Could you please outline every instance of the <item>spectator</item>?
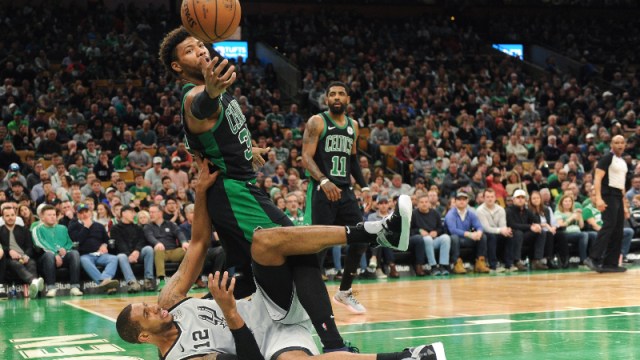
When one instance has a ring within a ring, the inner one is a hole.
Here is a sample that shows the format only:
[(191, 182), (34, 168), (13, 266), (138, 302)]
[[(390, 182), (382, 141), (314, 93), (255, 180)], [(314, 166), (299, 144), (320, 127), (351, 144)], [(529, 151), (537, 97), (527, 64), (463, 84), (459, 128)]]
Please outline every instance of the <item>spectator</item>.
[(300, 114), (298, 112), (298, 105), (294, 103), (290, 105), (290, 112), (285, 115), (284, 126), (285, 128), (292, 129), (298, 128), (300, 124), (304, 122), (304, 120)]
[(149, 208), (150, 222), (143, 227), (146, 241), (154, 248), (154, 258), (156, 274), (160, 281), (158, 288), (159, 291), (164, 287), (166, 274), (165, 269), (165, 261), (178, 262), (182, 261), (186, 250), (189, 244), (185, 236), (173, 222), (164, 221), (162, 207), (153, 203)]
[(172, 179), (168, 176), (164, 176), (162, 179), (161, 188), (160, 190), (156, 192), (156, 194), (161, 196), (165, 200), (169, 198), (169, 197), (173, 197), (176, 193), (176, 187), (171, 180)]
[[(86, 204), (80, 204), (76, 206), (77, 219), (69, 224), (69, 235), (73, 241), (78, 243), (78, 250), (82, 267), (92, 280), (98, 284), (98, 290), (110, 293), (116, 292), (119, 285), (118, 281), (113, 279), (118, 267), (118, 261), (117, 257), (108, 253), (108, 236), (105, 228), (103, 225), (92, 220), (92, 213)], [(104, 266), (104, 270), (100, 272), (96, 265)]]
[(151, 122), (147, 119), (142, 122), (142, 128), (136, 132), (136, 140), (142, 141), (143, 148), (147, 149), (155, 147), (157, 142), (157, 136), (155, 132), (151, 127)]
[(84, 157), (80, 154), (76, 154), (74, 158), (74, 162), (69, 168), (69, 174), (72, 178), (72, 179), (78, 183), (82, 186), (86, 184), (86, 178), (89, 172), (89, 168), (84, 164)]
[(144, 233), (142, 227), (135, 225), (134, 220), (136, 213), (133, 207), (126, 205), (121, 208), (121, 221), (111, 229), (111, 237), (114, 241), (120, 268), (126, 279), (132, 279), (133, 283), (128, 283), (130, 293), (139, 291), (140, 287), (131, 270), (131, 264), (136, 264), (142, 261), (144, 266), (144, 282), (143, 287), (144, 291), (150, 291), (155, 289), (154, 264), (154, 253), (152, 247), (146, 243)]
[[(478, 207), (476, 212), (487, 238), (489, 265), (491, 273), (503, 272), (505, 269), (511, 271), (518, 271), (517, 267), (514, 266), (513, 231), (507, 224), (506, 210), (496, 203), (496, 195), (495, 190), (489, 188), (484, 191), (484, 203)], [(504, 263), (504, 268), (500, 269), (497, 266), (497, 245), (501, 243), (504, 245), (503, 257)]]
[(116, 189), (115, 196), (119, 198), (120, 199), (120, 203), (124, 205), (128, 205), (134, 200), (135, 196), (134, 194), (126, 190), (126, 183), (123, 179), (119, 178), (116, 182)]
[(116, 171), (125, 171), (129, 169), (128, 148), (126, 144), (121, 144), (118, 149), (119, 149), (119, 154), (114, 157), (112, 162), (113, 168)]
[(144, 178), (147, 183), (152, 186), (157, 183), (162, 185), (162, 167), (163, 161), (161, 157), (157, 156), (153, 158), (153, 167), (149, 169), (144, 172)]
[[(545, 237), (545, 250), (546, 264), (549, 269), (567, 268), (569, 263), (568, 260), (568, 245), (566, 241), (558, 241), (557, 232), (557, 225), (552, 209), (542, 204), (542, 198), (537, 190), (530, 195), (529, 204), (529, 208), (538, 220), (536, 222), (540, 224), (542, 228), (542, 232)], [(558, 257), (560, 261), (559, 263), (554, 260), (555, 249), (557, 247), (559, 255)]]
[(82, 296), (83, 292), (79, 290), (80, 270), (80, 257), (78, 251), (72, 249), (73, 244), (66, 227), (57, 224), (56, 213), (56, 208), (50, 205), (45, 205), (40, 212), (40, 223), (31, 230), (34, 245), (45, 252), (39, 259), (39, 264), (46, 283), (46, 297), (55, 297), (57, 292), (56, 281), (56, 269), (64, 266), (69, 268), (69, 272), (71, 287), (70, 294), (74, 296)]
[(288, 148), (284, 147), (283, 148), (282, 138), (279, 136), (275, 136), (273, 140), (273, 144), (272, 151), (275, 152), (276, 156), (276, 160), (281, 163), (285, 163), (288, 159), (290, 150)]
[(180, 168), (187, 173), (190, 169), (193, 162), (193, 159), (191, 155), (187, 150), (184, 142), (179, 142), (177, 148), (171, 155), (172, 162), (177, 156), (180, 160)]
[(129, 161), (129, 165), (133, 170), (138, 171), (145, 172), (152, 167), (151, 162), (151, 156), (147, 152), (143, 150), (143, 144), (140, 140), (136, 140), (134, 144), (134, 151), (130, 152), (128, 156)]
[(100, 180), (96, 179), (92, 181), (91, 186), (91, 190), (92, 192), (86, 197), (91, 198), (92, 198), (95, 204), (101, 203), (107, 200), (107, 199), (103, 191)]
[(139, 200), (141, 201), (147, 199), (151, 194), (151, 190), (146, 184), (142, 173), (136, 173), (134, 181), (135, 181), (134, 185), (129, 188), (129, 192), (130, 192), (134, 195), (133, 200)]
[(516, 266), (520, 272), (527, 269), (522, 260), (522, 246), (524, 242), (530, 242), (533, 246), (533, 256), (532, 269), (537, 270), (546, 270), (549, 268), (540, 260), (544, 257), (545, 241), (546, 237), (542, 230), (539, 217), (538, 219), (531, 210), (526, 208), (526, 193), (521, 189), (517, 189), (513, 195), (513, 205), (507, 206), (507, 224), (513, 231), (514, 245), (514, 256), (517, 260)]
[(5, 139), (3, 142), (3, 148), (0, 154), (0, 169), (5, 170), (5, 171), (10, 170), (9, 166), (14, 163), (16, 164), (20, 164), (21, 160), (18, 154), (14, 151), (13, 142), (9, 139)]
[(109, 160), (108, 154), (104, 153), (99, 154), (99, 159), (98, 163), (93, 166), (93, 171), (98, 179), (101, 181), (109, 181), (112, 173), (114, 172), (114, 168), (112, 163)]
[(417, 155), (417, 152), (414, 145), (409, 143), (409, 135), (403, 135), (399, 144), (396, 148), (395, 157), (401, 161), (402, 161), (402, 171), (406, 180), (410, 179), (408, 171), (410, 166), (409, 165), (413, 163)]
[[(163, 217), (165, 221), (171, 222), (177, 225), (181, 224), (185, 221), (185, 217), (183, 216), (180, 208), (177, 204), (177, 200), (173, 197), (169, 197), (165, 200), (165, 204), (163, 212)], [(191, 239), (186, 239), (189, 240)]]
[(182, 188), (183, 189), (187, 189), (189, 185), (189, 182), (187, 173), (181, 169), (181, 161), (180, 157), (176, 156), (172, 160), (172, 169), (170, 170), (168, 175), (174, 185), (178, 189)]
[[(98, 203), (95, 208), (96, 208), (95, 214), (92, 214), (94, 222), (101, 224), (105, 229), (108, 229), (112, 220), (113, 216), (109, 207), (104, 203)], [(109, 190), (106, 191), (109, 192)]]
[(475, 272), (482, 273), (489, 273), (490, 269), (486, 265), (485, 259), (487, 254), (487, 238), (483, 231), (482, 226), (475, 212), (471, 210), (468, 205), (468, 194), (459, 190), (455, 197), (455, 206), (448, 211), (445, 217), (445, 223), (451, 236), (452, 250), (452, 259), (456, 259), (452, 270), (454, 274), (462, 274), (466, 273), (462, 259), (460, 257), (460, 247), (465, 246), (475, 248), (475, 253), (476, 259), (474, 268)]
[(391, 184), (388, 189), (389, 196), (394, 197), (401, 195), (410, 195), (414, 191), (409, 184), (403, 183), (401, 174), (395, 174), (392, 178)]
[(97, 163), (98, 163), (99, 159), (100, 152), (97, 147), (95, 140), (89, 139), (86, 143), (86, 147), (81, 153), (84, 158), (85, 162), (89, 167), (94, 168)]
[(12, 207), (2, 207), (2, 217), (4, 221), (4, 225), (0, 227), (0, 236), (1, 254), (7, 254), (6, 266), (9, 270), (13, 271), (22, 282), (29, 285), (29, 296), (33, 298), (37, 297), (39, 292), (44, 289), (44, 281), (42, 277), (38, 277), (34, 250), (30, 232), (25, 228), (16, 224), (17, 208)]
[(267, 160), (259, 171), (266, 177), (270, 178), (275, 175), (276, 169), (277, 166), (281, 164), (281, 162), (277, 160), (277, 156), (275, 152), (275, 151), (271, 150), (267, 155)]
[(49, 129), (46, 133), (46, 137), (45, 140), (41, 141), (37, 147), (36, 152), (37, 157), (41, 156), (47, 159), (51, 159), (53, 154), (60, 154), (62, 151), (62, 147), (56, 138), (57, 136), (57, 131), (53, 129)]
[(381, 145), (388, 145), (390, 142), (390, 135), (388, 131), (385, 127), (385, 122), (382, 118), (375, 121), (375, 127), (371, 130), (368, 143), (371, 150), (372, 158), (376, 159), (380, 158), (380, 149), (379, 151)]
[[(383, 278), (385, 277), (381, 269), (382, 267), (382, 258), (384, 258), (389, 268), (388, 275), (389, 278), (399, 278), (399, 274), (395, 262), (395, 255), (390, 249), (383, 247), (380, 247), (372, 249), (372, 254), (367, 268), (366, 264), (360, 264), (365, 270), (361, 276), (368, 278)], [(377, 211), (372, 213), (367, 217), (367, 221), (375, 221), (380, 220), (387, 216), (391, 213), (390, 208), (395, 205), (390, 202), (388, 197), (380, 194), (377, 199)], [(339, 253), (335, 251), (336, 247), (334, 247), (333, 255), (335, 263)], [(375, 275), (371, 272), (375, 270)]]
[[(444, 229), (441, 219), (441, 215), (431, 208), (428, 195), (424, 194), (417, 197), (418, 205), (413, 213), (411, 221), (411, 232), (410, 245), (416, 241), (423, 242), (425, 253), (427, 257), (431, 275), (437, 276), (442, 275), (449, 275), (449, 256), (451, 245), (451, 239), (449, 235), (444, 233)], [(418, 252), (418, 247), (416, 247), (416, 263), (421, 265), (420, 261), (425, 259)], [(434, 250), (440, 250), (438, 259), (437, 263)], [(420, 270), (416, 264), (416, 275)]]
[(304, 220), (304, 212), (299, 209), (299, 203), (298, 196), (290, 192), (286, 197), (286, 207), (285, 214), (292, 222), (294, 226), (300, 226), (305, 225)]

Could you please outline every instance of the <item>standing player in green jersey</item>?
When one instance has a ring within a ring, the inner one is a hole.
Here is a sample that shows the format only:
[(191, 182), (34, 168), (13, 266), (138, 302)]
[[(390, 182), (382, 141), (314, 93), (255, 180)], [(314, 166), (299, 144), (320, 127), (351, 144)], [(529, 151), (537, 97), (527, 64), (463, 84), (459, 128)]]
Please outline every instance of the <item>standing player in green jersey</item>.
[[(218, 54), (212, 59), (210, 55), (211, 51), (200, 41), (190, 35), (181, 26), (167, 34), (160, 47), (160, 58), (167, 70), (184, 82), (181, 115), (189, 150), (209, 160), (213, 165), (213, 170), (220, 170), (220, 177), (207, 193), (209, 215), (219, 235), (227, 257), (228, 265), (234, 266), (246, 275), (237, 280), (236, 289), (245, 289), (236, 293), (236, 297), (249, 294), (256, 290), (251, 275), (251, 254), (250, 249), (254, 230), (293, 225), (286, 215), (276, 207), (267, 194), (255, 185), (255, 174), (252, 163), (254, 159), (250, 133), (238, 102), (226, 90), (235, 80), (234, 65), (227, 68), (228, 62)], [(345, 344), (337, 329), (326, 288), (321, 279), (320, 269), (315, 254), (292, 256), (287, 262), (292, 269), (295, 287), (301, 302), (308, 314), (324, 346), (325, 352), (351, 350)], [(408, 197), (402, 201), (395, 215), (381, 221), (342, 228), (349, 244), (360, 242), (378, 243), (405, 250), (408, 245), (408, 233), (411, 214), (411, 203)], [(314, 235), (321, 237), (328, 228), (321, 228)]]
[[(368, 188), (357, 158), (357, 142), (358, 126), (356, 121), (348, 117), (345, 113), (350, 100), (347, 86), (340, 82), (331, 82), (327, 88), (326, 99), (329, 110), (311, 117), (307, 123), (303, 139), (302, 162), (310, 177), (310, 181), (307, 192), (307, 205), (305, 209), (305, 220), (314, 225), (353, 225), (363, 221), (363, 214), (359, 206), (351, 185), (351, 175), (365, 192)], [(359, 260), (368, 248), (367, 244), (355, 244), (348, 247), (344, 270), (339, 290), (333, 297), (334, 301), (346, 307), (349, 311), (360, 314), (365, 313), (366, 309), (353, 295), (351, 288), (358, 266)], [(325, 256), (320, 256), (321, 263)]]

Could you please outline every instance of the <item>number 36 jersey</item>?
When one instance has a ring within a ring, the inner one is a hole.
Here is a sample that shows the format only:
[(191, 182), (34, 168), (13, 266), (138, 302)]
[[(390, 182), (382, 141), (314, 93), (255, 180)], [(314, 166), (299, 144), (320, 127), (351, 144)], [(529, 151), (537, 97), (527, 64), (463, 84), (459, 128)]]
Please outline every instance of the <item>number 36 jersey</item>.
[(219, 169), (224, 177), (239, 180), (252, 180), (256, 175), (252, 165), (252, 150), (251, 135), (247, 127), (246, 120), (236, 99), (225, 91), (219, 98), (221, 110), (215, 125), (209, 130), (197, 135), (191, 132), (186, 122), (184, 104), (186, 95), (197, 85), (191, 83), (184, 85), (182, 91), (182, 108), (181, 113), (183, 126), (185, 130), (185, 144), (191, 153), (199, 152), (213, 163), (215, 170)]
[[(179, 360), (214, 353), (236, 354), (234, 339), (221, 309), (214, 300), (208, 299), (187, 298), (172, 307), (169, 311), (179, 332), (177, 339), (163, 359), (168, 360)], [(286, 349), (297, 350), (306, 349), (312, 353), (317, 353), (317, 349), (310, 333), (308, 317), (303, 318), (300, 322), (286, 324), (273, 320), (261, 292), (256, 292), (251, 299), (237, 300), (237, 310), (253, 333), (260, 350), (265, 359), (269, 359)]]

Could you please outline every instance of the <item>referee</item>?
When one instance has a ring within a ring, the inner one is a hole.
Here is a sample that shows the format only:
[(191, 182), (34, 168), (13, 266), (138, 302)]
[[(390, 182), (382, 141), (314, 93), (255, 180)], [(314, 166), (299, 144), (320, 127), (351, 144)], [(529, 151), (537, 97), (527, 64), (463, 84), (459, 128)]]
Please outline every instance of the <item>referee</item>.
[(626, 142), (622, 135), (615, 135), (611, 142), (611, 152), (606, 155), (599, 160), (595, 173), (594, 188), (596, 196), (596, 208), (601, 211), (603, 224), (594, 243), (591, 245), (589, 257), (583, 262), (592, 270), (598, 272), (623, 272), (627, 269), (618, 265), (622, 244), (624, 221), (623, 197), (625, 193), (627, 178), (628, 166), (621, 156), (625, 150)]

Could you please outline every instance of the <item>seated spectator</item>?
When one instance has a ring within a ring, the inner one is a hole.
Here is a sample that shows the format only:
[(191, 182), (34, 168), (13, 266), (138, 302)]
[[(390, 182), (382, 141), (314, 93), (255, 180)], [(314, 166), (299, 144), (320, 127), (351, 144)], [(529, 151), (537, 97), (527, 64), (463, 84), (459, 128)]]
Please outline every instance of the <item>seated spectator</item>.
[(90, 198), (94, 199), (94, 204), (102, 203), (103, 202), (107, 199), (104, 193), (101, 185), (101, 181), (98, 179), (96, 179), (92, 181), (91, 186), (91, 190), (92, 192), (87, 196), (85, 197)]
[(152, 148), (156, 146), (157, 140), (157, 136), (155, 132), (151, 127), (151, 121), (147, 119), (142, 122), (142, 128), (136, 132), (136, 139), (142, 142), (144, 148)]
[(86, 143), (86, 147), (81, 153), (84, 158), (86, 164), (91, 168), (95, 167), (99, 160), (99, 156), (101, 153), (97, 147), (95, 140), (89, 139)]
[(148, 198), (151, 194), (151, 190), (145, 182), (143, 174), (139, 172), (135, 174), (134, 185), (130, 187), (128, 191), (134, 195), (133, 200), (144, 200)]
[(99, 181), (109, 181), (112, 173), (114, 172), (113, 164), (109, 160), (109, 156), (105, 153), (100, 153), (98, 160), (98, 163), (93, 166), (93, 171)]
[(156, 183), (162, 184), (162, 176), (163, 160), (161, 157), (157, 156), (153, 158), (153, 167), (149, 169), (144, 172), (144, 179), (148, 185), (152, 186)]
[(270, 178), (275, 175), (276, 170), (277, 166), (281, 164), (281, 162), (277, 160), (277, 157), (275, 151), (271, 150), (267, 155), (267, 160), (260, 170), (260, 171), (264, 176), (266, 178)]
[(2, 217), (4, 221), (4, 225), (0, 227), (0, 242), (1, 248), (0, 252), (7, 255), (5, 262), (5, 266), (15, 274), (24, 283), (29, 285), (29, 296), (33, 298), (37, 297), (39, 292), (44, 289), (44, 281), (42, 277), (38, 277), (35, 253), (30, 233), (28, 229), (16, 224), (16, 207), (2, 207)]
[(413, 191), (412, 187), (409, 184), (403, 183), (402, 175), (396, 173), (392, 178), (391, 184), (388, 189), (389, 196), (394, 197), (401, 195), (411, 195)]
[(7, 171), (12, 163), (20, 164), (21, 160), (19, 156), (15, 151), (11, 139), (7, 138), (3, 142), (2, 152), (0, 152), (0, 169)]
[(121, 144), (119, 147), (119, 154), (114, 157), (112, 161), (113, 169), (116, 171), (121, 171), (128, 170), (129, 168), (128, 150), (129, 150), (126, 144)]
[(74, 158), (74, 163), (69, 166), (69, 174), (74, 181), (78, 182), (81, 186), (85, 185), (87, 176), (89, 172), (89, 168), (85, 165), (84, 161), (84, 157), (80, 154), (76, 154)]
[(185, 144), (182, 141), (178, 143), (177, 148), (171, 155), (172, 161), (176, 157), (180, 158), (179, 166), (183, 171), (188, 172), (190, 169), (193, 162), (193, 158), (187, 149)]
[(149, 208), (150, 222), (143, 228), (146, 240), (154, 249), (154, 258), (156, 274), (160, 281), (158, 290), (161, 290), (165, 284), (165, 261), (178, 262), (182, 261), (186, 250), (189, 244), (185, 236), (175, 223), (164, 220), (162, 206), (153, 203)]
[(582, 209), (578, 209), (574, 208), (574, 201), (571, 194), (565, 194), (560, 198), (555, 215), (559, 230), (557, 237), (564, 241), (578, 244), (580, 262), (582, 265), (588, 254), (589, 236), (587, 232), (583, 232), (584, 224)]
[[(126, 205), (121, 208), (121, 217), (120, 222), (112, 227), (111, 232), (111, 237), (115, 242), (115, 246), (119, 265), (122, 272), (126, 279), (135, 279), (135, 277), (131, 269), (131, 264), (143, 262), (144, 266), (144, 282), (143, 287), (144, 291), (150, 291), (155, 289), (154, 264), (154, 253), (152, 247), (147, 244), (142, 227), (134, 224), (134, 219), (136, 215), (135, 209), (130, 206)], [(129, 292), (137, 292), (140, 288), (139, 283), (135, 280), (132, 284), (128, 282)]]
[(180, 208), (177, 203), (176, 199), (172, 197), (168, 197), (165, 201), (165, 204), (163, 212), (163, 217), (165, 221), (168, 221), (178, 225), (182, 224), (185, 220)]
[(152, 161), (151, 157), (143, 148), (143, 144), (140, 140), (136, 140), (134, 144), (134, 151), (128, 153), (129, 165), (132, 169), (136, 171), (145, 172), (152, 167)]
[(486, 265), (485, 261), (487, 254), (487, 238), (483, 231), (482, 226), (476, 214), (468, 205), (469, 196), (466, 192), (458, 191), (455, 197), (455, 206), (448, 211), (445, 217), (445, 221), (448, 231), (451, 235), (452, 251), (452, 259), (456, 259), (453, 268), (453, 274), (462, 274), (466, 273), (462, 259), (460, 257), (460, 248), (463, 246), (475, 248), (475, 254), (476, 258), (474, 268), (475, 272), (482, 273), (489, 273), (490, 269)]
[[(514, 242), (512, 229), (507, 226), (507, 219), (505, 209), (496, 203), (497, 198), (494, 190), (489, 188), (484, 191), (484, 203), (477, 208), (477, 215), (483, 227), (484, 233), (487, 237), (489, 266), (492, 273), (499, 272), (506, 270), (513, 271), (517, 271), (517, 267), (514, 267), (513, 241)], [(505, 270), (497, 268), (497, 246), (501, 243), (504, 245), (503, 258)]]
[[(377, 247), (372, 249), (372, 254), (367, 269), (366, 264), (360, 264), (365, 269), (360, 277), (369, 278), (383, 278), (385, 277), (381, 270), (382, 266), (382, 257), (384, 260), (389, 267), (388, 278), (399, 278), (399, 273), (397, 270), (395, 262), (395, 255), (391, 249), (383, 247)], [(383, 219), (391, 213), (391, 209), (394, 205), (390, 202), (388, 197), (380, 194), (377, 199), (377, 211), (372, 213), (367, 217), (367, 221), (375, 221)], [(334, 262), (340, 253), (340, 252), (333, 250)], [(377, 271), (374, 275), (372, 271)], [(377, 270), (380, 266), (380, 271)]]
[(385, 127), (385, 122), (382, 118), (375, 121), (375, 126), (370, 132), (368, 141), (371, 155), (373, 159), (380, 159), (380, 145), (388, 145), (390, 142), (390, 135), (388, 131)]
[[(539, 193), (539, 192), (535, 191), (530, 195), (529, 202), (529, 208), (534, 215), (539, 220), (535, 221), (540, 224), (542, 228), (542, 232), (545, 237), (545, 250), (546, 264), (549, 269), (557, 269), (561, 267), (565, 268), (568, 267), (568, 246), (566, 241), (556, 241), (556, 234), (557, 230), (555, 218), (553, 215), (553, 211), (542, 203), (542, 198)], [(558, 249), (560, 263), (558, 263), (554, 260), (555, 254), (554, 248)]]
[(522, 245), (525, 241), (533, 244), (533, 256), (532, 269), (537, 270), (546, 270), (549, 268), (541, 261), (544, 255), (545, 241), (546, 237), (542, 230), (539, 217), (538, 219), (531, 210), (526, 208), (526, 193), (521, 189), (517, 189), (513, 195), (513, 204), (507, 207), (507, 225), (513, 230), (514, 244), (514, 256), (517, 261), (516, 266), (520, 272), (527, 269), (522, 260)]
[(46, 159), (51, 159), (53, 154), (58, 154), (62, 153), (62, 147), (60, 143), (56, 139), (57, 135), (57, 131), (53, 129), (46, 130), (46, 136), (45, 140), (41, 141), (37, 147), (36, 152), (36, 157), (43, 157)]
[(119, 178), (116, 182), (116, 189), (115, 196), (119, 198), (120, 199), (120, 203), (124, 205), (128, 205), (132, 202), (134, 198), (134, 194), (126, 190), (126, 183), (123, 179)]
[(113, 217), (110, 209), (108, 205), (104, 203), (98, 203), (95, 208), (96, 208), (95, 213), (91, 215), (94, 216), (93, 221), (101, 225), (107, 230), (109, 226), (112, 218)]
[(403, 166), (402, 171), (405, 181), (405, 182), (409, 182), (410, 178), (409, 177), (410, 174), (408, 172), (410, 164), (413, 164), (414, 160), (417, 156), (417, 152), (415, 146), (409, 142), (409, 135), (403, 135), (399, 144), (396, 148), (395, 156), (401, 161)]
[(298, 196), (290, 192), (286, 197), (286, 207), (285, 214), (292, 222), (296, 226), (300, 226), (304, 225), (304, 212), (299, 209), (299, 203)]
[[(86, 204), (80, 204), (76, 207), (77, 219), (69, 224), (69, 236), (73, 241), (78, 243), (78, 251), (80, 255), (80, 262), (84, 270), (95, 283), (98, 284), (98, 290), (110, 293), (115, 293), (119, 285), (118, 281), (113, 279), (117, 270), (118, 265), (118, 261), (117, 257), (108, 253), (108, 243), (109, 239), (105, 228), (103, 225), (93, 221), (92, 217), (92, 213)], [(100, 272), (96, 265), (104, 266), (104, 270)]]
[(70, 294), (74, 296), (82, 296), (83, 292), (79, 290), (80, 278), (80, 257), (78, 251), (73, 249), (73, 244), (66, 227), (57, 224), (56, 210), (54, 206), (48, 205), (44, 205), (40, 211), (40, 221), (31, 231), (34, 245), (45, 252), (41, 255), (38, 262), (46, 284), (46, 297), (55, 297), (57, 292), (56, 284), (56, 269), (64, 266), (69, 268), (69, 272), (71, 287)]
[(172, 182), (170, 177), (165, 175), (162, 179), (161, 186), (160, 190), (156, 192), (156, 194), (161, 196), (165, 200), (176, 195), (176, 185)]
[(171, 163), (172, 168), (169, 172), (168, 176), (170, 177), (172, 182), (176, 187), (178, 189), (182, 188), (184, 189), (188, 188), (189, 184), (188, 176), (186, 172), (182, 170), (181, 163), (181, 158), (177, 156), (174, 156)]
[[(451, 239), (449, 235), (444, 233), (444, 228), (442, 224), (441, 217), (437, 212), (430, 207), (431, 205), (427, 194), (423, 194), (418, 197), (418, 206), (413, 212), (411, 223), (411, 230), (410, 245), (416, 241), (423, 242), (425, 253), (427, 257), (431, 275), (449, 275), (449, 257), (451, 245)], [(424, 256), (420, 255), (416, 246), (416, 273), (418, 276), (425, 275), (422, 271), (420, 260), (424, 261)], [(439, 254), (437, 263), (434, 250), (440, 249)]]

